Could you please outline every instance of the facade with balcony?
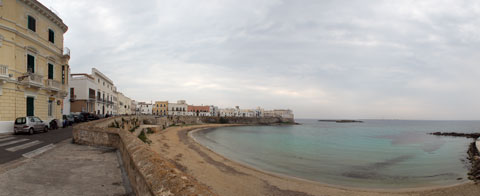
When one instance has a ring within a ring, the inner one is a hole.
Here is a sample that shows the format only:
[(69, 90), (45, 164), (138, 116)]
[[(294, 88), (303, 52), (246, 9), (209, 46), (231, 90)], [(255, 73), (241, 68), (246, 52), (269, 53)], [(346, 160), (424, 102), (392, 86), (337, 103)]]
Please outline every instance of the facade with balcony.
[(70, 112), (75, 113), (87, 112), (90, 113), (96, 113), (96, 108), (97, 98), (96, 93), (97, 85), (93, 77), (87, 74), (71, 74), (69, 94)]
[(68, 62), (70, 57), (69, 51), (64, 48), (63, 37), (68, 28), (57, 15), (36, 0), (6, 0), (0, 2), (0, 133), (13, 131), (13, 122), (17, 117), (26, 116), (37, 116), (48, 122), (54, 119), (62, 119), (63, 101), (67, 94), (68, 80), (67, 76), (69, 68)]
[(70, 91), (70, 111), (73, 113), (85, 112), (103, 115), (109, 115), (128, 114), (132, 112), (126, 110), (131, 108), (131, 100), (127, 97), (120, 93), (109, 78), (101, 72), (95, 68), (92, 68), (92, 74), (80, 73), (71, 74)]

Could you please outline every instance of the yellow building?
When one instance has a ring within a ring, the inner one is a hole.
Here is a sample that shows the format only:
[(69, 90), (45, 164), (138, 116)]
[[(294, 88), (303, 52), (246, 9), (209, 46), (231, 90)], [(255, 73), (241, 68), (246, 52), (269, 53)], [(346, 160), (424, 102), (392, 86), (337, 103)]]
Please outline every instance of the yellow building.
[(69, 29), (57, 15), (36, 0), (0, 0), (0, 133), (13, 131), (13, 122), (17, 116), (38, 116), (43, 120), (49, 122), (54, 119), (62, 119), (63, 98), (67, 95), (69, 62), (70, 57), (69, 50), (63, 48), (63, 34)]
[(168, 115), (168, 101), (156, 101), (153, 107), (153, 114), (156, 115), (164, 116)]

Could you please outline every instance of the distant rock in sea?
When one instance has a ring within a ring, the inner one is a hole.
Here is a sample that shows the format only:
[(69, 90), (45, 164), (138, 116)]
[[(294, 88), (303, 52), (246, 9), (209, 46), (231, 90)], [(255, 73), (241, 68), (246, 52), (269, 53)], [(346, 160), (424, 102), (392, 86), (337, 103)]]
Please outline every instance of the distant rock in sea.
[(363, 121), (355, 120), (319, 120), (317, 121), (324, 122), (329, 122), (344, 123), (363, 123)]

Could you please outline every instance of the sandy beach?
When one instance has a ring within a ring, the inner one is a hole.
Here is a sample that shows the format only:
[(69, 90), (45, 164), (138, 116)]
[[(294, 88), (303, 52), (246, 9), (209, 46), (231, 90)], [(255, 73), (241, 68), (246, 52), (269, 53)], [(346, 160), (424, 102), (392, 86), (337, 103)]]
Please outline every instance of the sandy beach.
[(212, 188), (213, 191), (220, 195), (293, 195), (297, 196), (318, 195), (357, 195), (361, 196), (392, 195), (439, 195), (443, 196), (462, 195), (480, 195), (480, 185), (476, 185), (471, 182), (447, 187), (434, 187), (419, 189), (385, 190), (367, 190), (350, 188), (338, 187), (286, 176), (261, 171), (229, 160), (217, 154), (197, 143), (187, 134), (191, 131), (206, 128), (225, 126), (234, 126), (236, 125), (214, 124), (206, 124), (204, 125), (181, 126), (171, 127), (157, 133), (148, 136), (152, 143), (150, 147), (161, 155), (169, 159), (181, 170), (191, 175), (203, 183)]

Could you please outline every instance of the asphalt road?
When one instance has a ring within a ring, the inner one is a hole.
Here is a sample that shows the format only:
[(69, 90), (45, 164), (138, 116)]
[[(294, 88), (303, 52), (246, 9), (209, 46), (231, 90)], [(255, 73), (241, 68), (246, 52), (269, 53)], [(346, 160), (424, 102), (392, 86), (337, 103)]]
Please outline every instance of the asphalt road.
[(21, 133), (17, 135), (0, 135), (0, 165), (17, 159), (23, 157), (30, 158), (30, 157), (43, 152), (52, 148), (58, 143), (67, 139), (72, 138), (72, 126), (65, 128), (61, 128), (44, 133), (42, 132), (38, 132), (32, 135), (25, 133)]

